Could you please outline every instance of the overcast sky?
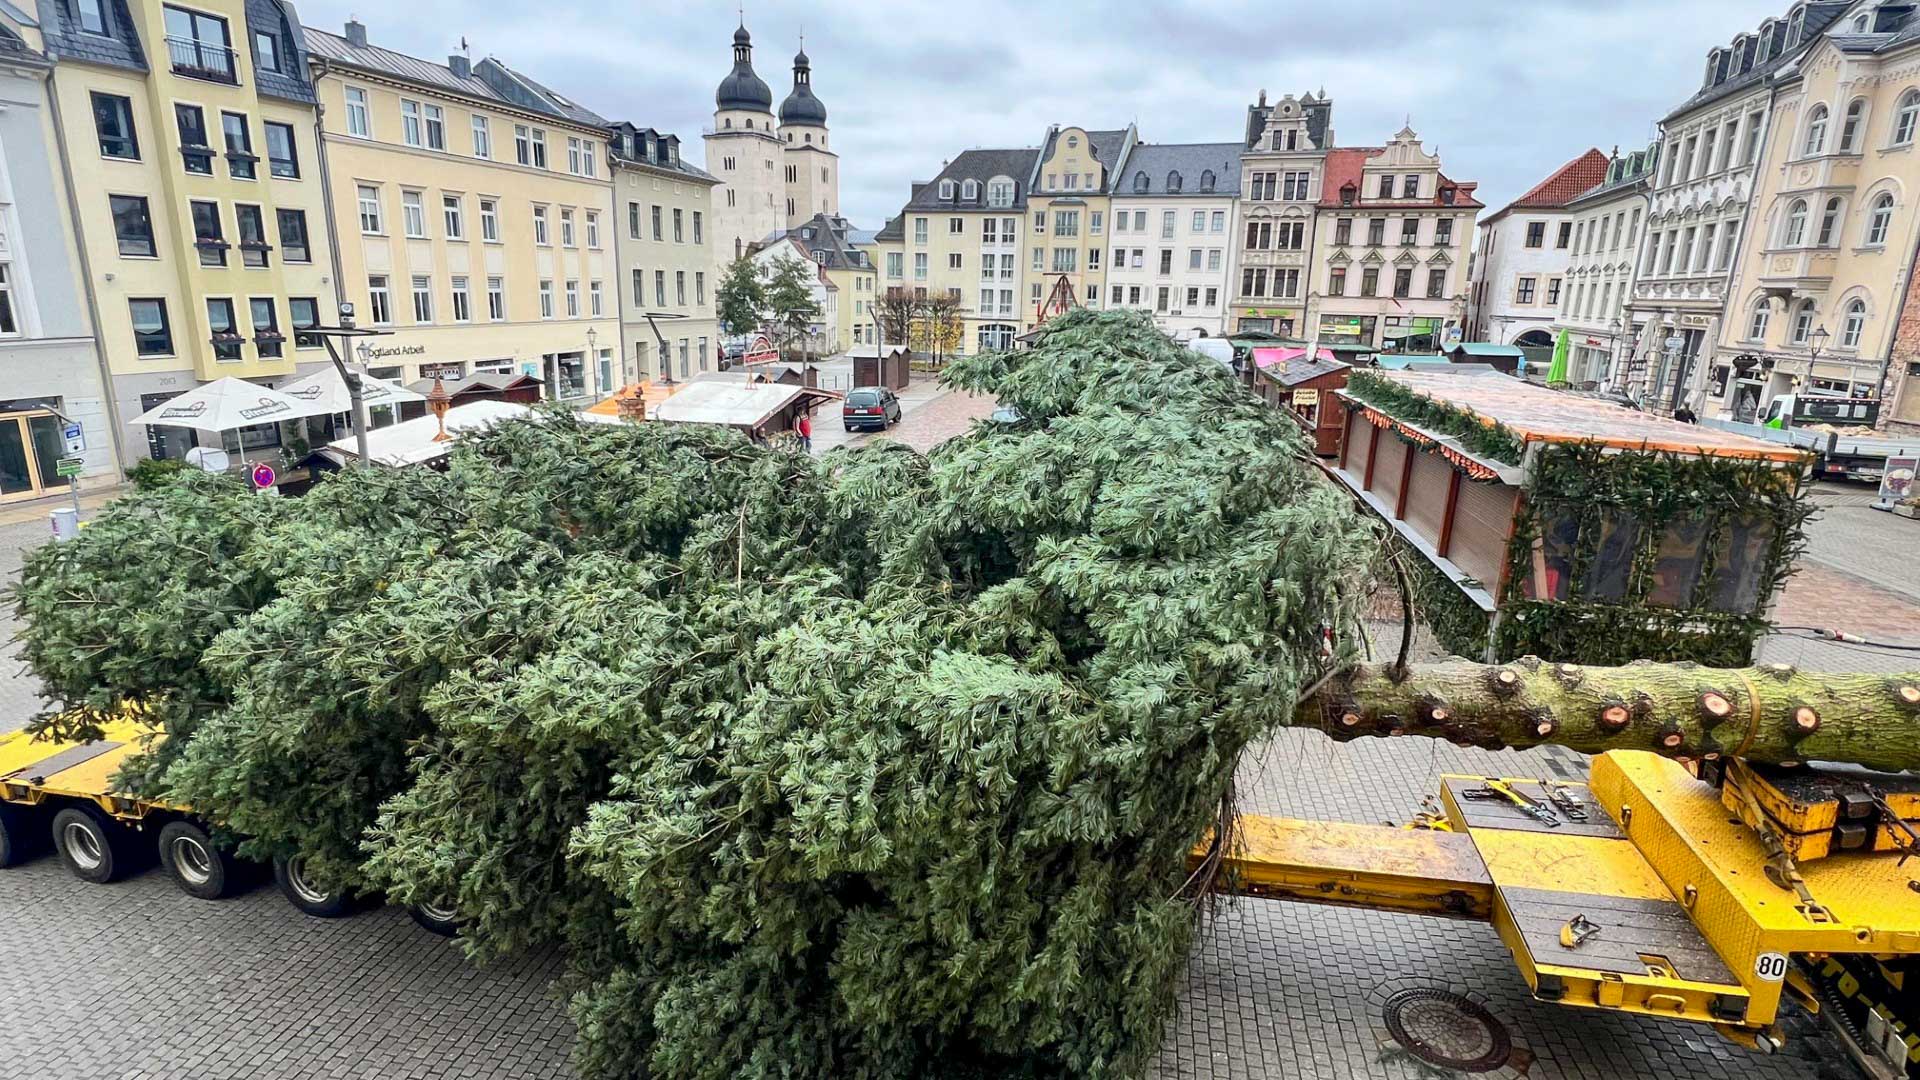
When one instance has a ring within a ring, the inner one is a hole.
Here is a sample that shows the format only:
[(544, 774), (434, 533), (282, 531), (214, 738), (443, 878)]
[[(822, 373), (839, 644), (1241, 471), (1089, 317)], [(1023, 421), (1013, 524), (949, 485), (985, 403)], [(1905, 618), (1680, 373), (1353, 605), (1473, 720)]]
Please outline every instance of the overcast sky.
[[(862, 228), (876, 228), (905, 202), (911, 181), (928, 179), (964, 148), (1036, 146), (1050, 122), (1113, 129), (1135, 121), (1144, 140), (1163, 143), (1237, 140), (1256, 94), (1328, 90), (1339, 145), (1379, 145), (1410, 119), (1451, 178), (1479, 182), (1482, 199), (1495, 209), (1589, 147), (1630, 149), (1652, 140), (1658, 119), (1698, 87), (1707, 50), (1789, 8), (1788, 0), (1453, 0), (1443, 5), (1402, 0), (1347, 0), (1341, 3), (1136, 3), (876, 0), (813, 3), (761, 0), (746, 7), (756, 69), (780, 102), (791, 87), (791, 62), (802, 29), (841, 164), (842, 211)], [(491, 54), (604, 115), (678, 133), (691, 160), (704, 160), (700, 132), (711, 120), (715, 87), (729, 69), (735, 5), (702, 1), (558, 0), (508, 4), (476, 0), (417, 0), (389, 7), (360, 0), (297, 0), (303, 22), (336, 31), (351, 13), (366, 21), (373, 44), (441, 60), (466, 36), (476, 60)]]

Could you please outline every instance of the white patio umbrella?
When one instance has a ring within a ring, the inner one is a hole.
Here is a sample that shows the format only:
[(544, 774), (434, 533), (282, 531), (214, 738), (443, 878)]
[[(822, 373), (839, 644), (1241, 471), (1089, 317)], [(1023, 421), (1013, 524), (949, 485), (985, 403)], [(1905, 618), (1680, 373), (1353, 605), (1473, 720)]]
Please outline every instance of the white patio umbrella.
[[(280, 392), (313, 406), (312, 415), (351, 413), (352, 404), (346, 383), (337, 369), (329, 366), (282, 388)], [(405, 402), (418, 402), (426, 400), (423, 395), (388, 381), (375, 378), (360, 370), (363, 400), (368, 407), (390, 406)]]
[(220, 432), (241, 427), (292, 420), (325, 412), (305, 402), (270, 388), (233, 377), (225, 377), (176, 396), (129, 421), (130, 425), (187, 427), (212, 432)]

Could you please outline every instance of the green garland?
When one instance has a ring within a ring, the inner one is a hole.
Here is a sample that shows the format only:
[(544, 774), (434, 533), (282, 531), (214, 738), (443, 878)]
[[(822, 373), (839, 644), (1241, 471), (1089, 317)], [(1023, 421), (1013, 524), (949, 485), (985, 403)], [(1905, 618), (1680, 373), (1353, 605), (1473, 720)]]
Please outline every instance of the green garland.
[[(1597, 444), (1553, 445), (1539, 454), (1527, 487), (1527, 502), (1509, 545), (1507, 582), (1500, 597), (1501, 617), (1494, 645), (1499, 656), (1536, 655), (1552, 660), (1607, 666), (1644, 658), (1743, 667), (1751, 662), (1753, 646), (1771, 627), (1763, 615), (1771, 598), (1786, 581), (1806, 543), (1804, 527), (1813, 510), (1801, 472), (1762, 461), (1709, 457), (1686, 457), (1664, 452), (1609, 452)], [(1742, 522), (1769, 529), (1764, 565), (1751, 605), (1736, 611), (1711, 609), (1721, 556), (1733, 527)], [(1659, 548), (1669, 528), (1690, 518), (1700, 521), (1699, 563), (1684, 607), (1662, 607), (1650, 599), (1659, 582)], [(1579, 524), (1567, 565), (1567, 595), (1563, 600), (1530, 600), (1524, 592), (1536, 542), (1542, 538), (1545, 521), (1573, 520)], [(1589, 577), (1609, 521), (1627, 522), (1638, 530), (1621, 597), (1588, 596)]]
[(1412, 390), (1398, 382), (1374, 372), (1354, 369), (1345, 388), (1349, 395), (1400, 420), (1456, 438), (1471, 452), (1509, 465), (1520, 466), (1526, 452), (1526, 441), (1510, 428), (1470, 410), (1446, 404)]
[(1455, 583), (1397, 534), (1393, 533), (1389, 542), (1389, 557), (1399, 559), (1410, 575), (1408, 584), (1417, 618), (1426, 624), (1439, 642), (1454, 655), (1477, 660), (1486, 653), (1490, 616), (1467, 597)]

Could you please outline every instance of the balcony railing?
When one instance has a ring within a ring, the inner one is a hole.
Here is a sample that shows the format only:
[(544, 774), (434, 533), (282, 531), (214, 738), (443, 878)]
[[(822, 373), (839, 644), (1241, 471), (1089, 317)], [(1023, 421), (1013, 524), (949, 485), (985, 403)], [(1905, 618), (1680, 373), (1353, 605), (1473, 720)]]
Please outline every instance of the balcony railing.
[(168, 37), (167, 42), (172, 72), (181, 76), (234, 85), (239, 83), (234, 49), (222, 45), (190, 38)]

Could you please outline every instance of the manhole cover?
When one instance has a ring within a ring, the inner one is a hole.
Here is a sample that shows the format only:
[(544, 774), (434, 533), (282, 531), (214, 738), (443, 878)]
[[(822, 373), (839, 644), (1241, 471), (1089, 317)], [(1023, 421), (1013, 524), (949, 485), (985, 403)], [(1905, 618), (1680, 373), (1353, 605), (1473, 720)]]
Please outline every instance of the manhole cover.
[(1395, 993), (1384, 1003), (1384, 1019), (1391, 1036), (1416, 1057), (1431, 1064), (1470, 1073), (1493, 1071), (1508, 1063), (1512, 1050), (1511, 1037), (1502, 1024), (1487, 1010), (1474, 1001), (1455, 993), (1429, 988), (1407, 988)]

